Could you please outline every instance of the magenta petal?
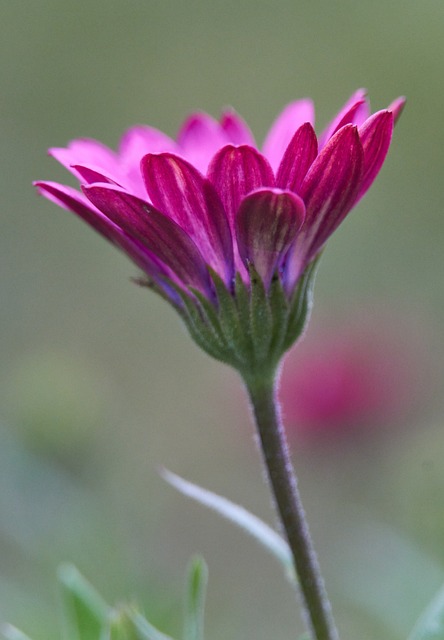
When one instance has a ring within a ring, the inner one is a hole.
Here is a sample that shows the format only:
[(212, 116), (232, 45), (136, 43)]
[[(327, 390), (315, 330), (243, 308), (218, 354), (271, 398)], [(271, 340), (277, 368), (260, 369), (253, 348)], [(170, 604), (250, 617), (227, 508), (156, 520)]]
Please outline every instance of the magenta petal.
[(387, 154), (390, 144), (392, 136), (394, 124), (393, 114), (389, 111), (381, 111), (368, 118), (365, 122), (359, 129), (359, 135), (363, 149), (364, 155), (364, 163), (361, 183), (358, 195), (355, 204), (364, 195), (371, 185), (379, 172)]
[(93, 165), (102, 169), (111, 175), (117, 176), (119, 172), (117, 157), (115, 153), (105, 145), (93, 139), (78, 139), (70, 142), (67, 148), (52, 148), (47, 152), (75, 175), (79, 175), (72, 168), (73, 165)]
[(279, 266), (293, 241), (304, 220), (305, 208), (302, 199), (294, 193), (275, 189), (263, 189), (255, 192), (247, 196), (242, 202), (236, 217), (236, 234), (240, 255), (245, 265), (253, 264), (267, 288), (275, 271)]
[(170, 268), (185, 285), (195, 286), (207, 295), (211, 295), (211, 291), (208, 272), (204, 261), (196, 245), (178, 225), (153, 207), (149, 203), (131, 195), (115, 186), (105, 185), (95, 185), (82, 187), (89, 200), (113, 222), (126, 232), (129, 236), (139, 242)]
[(297, 193), (307, 172), (317, 155), (318, 146), (315, 131), (310, 123), (305, 123), (296, 131), (285, 152), (279, 167), (277, 175), (276, 183), (279, 188), (291, 190)]
[(110, 241), (114, 243), (116, 235), (120, 234), (118, 228), (90, 203), (86, 197), (75, 189), (71, 187), (53, 182), (39, 181), (34, 183), (40, 194), (44, 196), (53, 202), (75, 213), (97, 231)]
[(263, 145), (263, 153), (268, 159), (274, 171), (276, 172), (282, 159), (284, 153), (294, 134), (301, 125), (308, 122), (314, 125), (314, 107), (312, 101), (308, 99), (303, 99), (290, 104), (285, 108), (274, 122), (270, 130), (267, 135)]
[(394, 117), (394, 124), (396, 124), (401, 114), (402, 113), (406, 103), (406, 97), (402, 96), (396, 99), (391, 103), (387, 109), (387, 110), (392, 112)]
[(354, 93), (327, 127), (319, 139), (319, 149), (323, 148), (327, 142), (340, 128), (346, 124), (355, 124), (359, 126), (362, 124), (369, 115), (369, 109), (366, 97), (366, 92), (364, 89), (360, 89)]
[(220, 122), (220, 126), (225, 133), (229, 142), (236, 145), (249, 145), (255, 148), (255, 140), (248, 126), (244, 121), (234, 110), (230, 109), (223, 112)]
[(178, 134), (178, 145), (179, 149), (178, 153), (186, 159), (202, 173), (205, 174), (209, 163), (216, 151), (229, 142), (228, 138), (221, 126), (218, 122), (207, 114), (203, 113), (197, 113), (192, 115), (186, 120)]
[(132, 239), (118, 226), (92, 205), (84, 195), (71, 187), (51, 182), (40, 182), (34, 183), (41, 194), (53, 202), (75, 213), (110, 242), (126, 253), (136, 265), (162, 286), (162, 276), (171, 276), (168, 270), (164, 267), (137, 242)]
[(192, 166), (187, 161), (172, 154), (149, 154), (142, 159), (141, 169), (149, 196), (154, 206), (178, 224), (197, 245), (206, 262), (217, 271), (227, 284), (231, 283), (233, 275), (233, 254), (232, 239), (229, 224), (221, 202), (213, 186)]
[(164, 133), (152, 127), (141, 125), (136, 125), (125, 132), (120, 141), (119, 148), (119, 156), (122, 162), (126, 164), (134, 164), (138, 169), (141, 158), (148, 153), (154, 153), (170, 151), (171, 152), (177, 152), (177, 145), (171, 138)]
[(146, 198), (146, 190), (143, 181), (140, 169), (140, 161), (147, 153), (172, 152), (177, 152), (178, 146), (174, 141), (161, 131), (149, 126), (138, 125), (127, 130), (121, 139), (119, 147), (119, 158), (122, 174), (126, 176), (127, 180), (122, 183), (128, 191), (143, 199)]

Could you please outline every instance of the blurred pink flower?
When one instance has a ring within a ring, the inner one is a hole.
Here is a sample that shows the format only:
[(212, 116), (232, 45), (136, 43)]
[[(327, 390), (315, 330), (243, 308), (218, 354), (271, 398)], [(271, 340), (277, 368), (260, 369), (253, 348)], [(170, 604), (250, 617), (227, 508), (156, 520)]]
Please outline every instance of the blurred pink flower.
[[(370, 329), (361, 322), (359, 330), (347, 327), (308, 339), (288, 356), (283, 369), (280, 394), (285, 420), (289, 430), (308, 435), (315, 436), (364, 431), (368, 432), (373, 428), (392, 427), (405, 419), (417, 400), (419, 360), (411, 343), (393, 331)], [(379, 318), (375, 326), (382, 326)]]
[(148, 278), (148, 282), (177, 306), (184, 304), (176, 288), (194, 299), (193, 291), (197, 291), (217, 305), (217, 298), (209, 267), (218, 274), (229, 290), (233, 291), (235, 273), (239, 272), (244, 282), (249, 285), (248, 266), (253, 264), (268, 289), (274, 273), (278, 273), (287, 296), (292, 294), (300, 276), (321, 250), (329, 237), (372, 184), (383, 163), (390, 144), (394, 120), (400, 115), (404, 101), (398, 98), (389, 108), (371, 115), (364, 91), (359, 89), (350, 99), (318, 139), (313, 129), (314, 111), (312, 102), (306, 98), (288, 105), (272, 125), (260, 153), (248, 127), (234, 111), (226, 111), (218, 122), (205, 113), (194, 114), (183, 124), (176, 141), (156, 129), (146, 126), (135, 126), (125, 133), (116, 152), (93, 139), (77, 139), (65, 148), (52, 148), (49, 153), (79, 179), (81, 191), (53, 182), (36, 182), (39, 193), (76, 214), (130, 257)]

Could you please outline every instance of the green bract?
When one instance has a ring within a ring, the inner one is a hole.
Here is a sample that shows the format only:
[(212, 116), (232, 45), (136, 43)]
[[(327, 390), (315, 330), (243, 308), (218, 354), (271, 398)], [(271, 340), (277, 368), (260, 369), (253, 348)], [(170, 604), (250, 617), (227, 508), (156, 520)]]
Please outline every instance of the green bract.
[(252, 265), (249, 270), (250, 280), (249, 288), (237, 275), (233, 294), (230, 292), (216, 272), (211, 273), (217, 297), (217, 303), (213, 304), (197, 290), (192, 289), (193, 298), (177, 288), (183, 306), (176, 307), (187, 327), (191, 336), (199, 346), (211, 356), (234, 367), (247, 380), (269, 377), (275, 370), (283, 355), (301, 335), (311, 312), (314, 282), (317, 260), (309, 265), (291, 296), (287, 296), (281, 280), (278, 274), (273, 278), (267, 292), (262, 280)]

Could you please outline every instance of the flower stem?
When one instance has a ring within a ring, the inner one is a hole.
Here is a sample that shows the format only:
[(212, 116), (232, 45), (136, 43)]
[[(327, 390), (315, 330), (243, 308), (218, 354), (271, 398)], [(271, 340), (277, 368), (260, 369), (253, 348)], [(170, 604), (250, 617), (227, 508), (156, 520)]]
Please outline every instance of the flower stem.
[(262, 452), (277, 509), (291, 549), (302, 596), (313, 638), (317, 640), (339, 640), (333, 619), (330, 605), (326, 592), (306, 520), (297, 485), (297, 481), (290, 458), (285, 432), (280, 417), (276, 395), (276, 384), (274, 375), (264, 379), (245, 380), (252, 404)]

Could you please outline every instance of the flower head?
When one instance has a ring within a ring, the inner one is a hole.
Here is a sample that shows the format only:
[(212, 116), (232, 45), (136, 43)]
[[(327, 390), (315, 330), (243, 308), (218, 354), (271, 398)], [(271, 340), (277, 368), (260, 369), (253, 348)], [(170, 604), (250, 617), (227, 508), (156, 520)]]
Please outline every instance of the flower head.
[[(313, 103), (306, 99), (289, 104), (272, 125), (260, 152), (248, 127), (234, 111), (225, 111), (218, 122), (202, 112), (193, 115), (185, 121), (175, 141), (154, 128), (139, 125), (125, 132), (117, 152), (92, 139), (77, 139), (64, 148), (50, 148), (50, 153), (80, 180), (81, 191), (52, 182), (36, 182), (40, 193), (79, 216), (128, 255), (145, 274), (145, 282), (167, 298), (182, 314), (194, 338), (212, 355), (242, 369), (239, 359), (263, 358), (280, 357), (301, 331), (309, 304), (307, 299), (312, 265), (331, 234), (371, 185), (382, 165), (389, 148), (394, 122), (404, 106), (400, 98), (389, 108), (370, 115), (364, 90), (355, 93), (318, 139), (315, 133)], [(254, 333), (262, 334), (259, 348)]]

